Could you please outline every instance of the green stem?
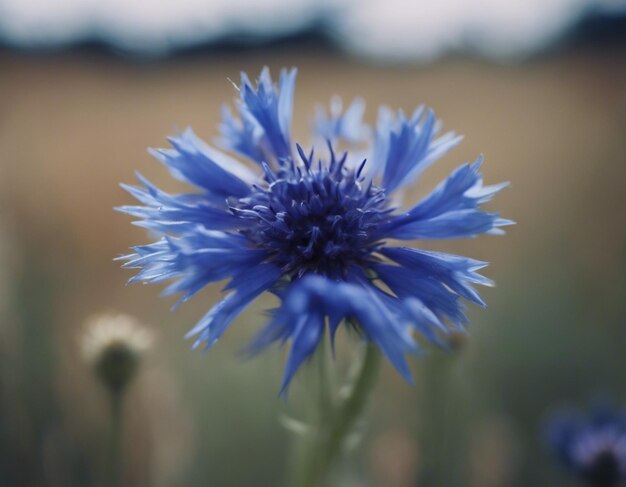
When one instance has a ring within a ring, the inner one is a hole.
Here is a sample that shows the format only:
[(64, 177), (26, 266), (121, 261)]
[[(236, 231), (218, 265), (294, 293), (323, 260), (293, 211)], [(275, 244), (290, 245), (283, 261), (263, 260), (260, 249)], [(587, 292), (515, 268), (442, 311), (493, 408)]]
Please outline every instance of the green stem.
[(318, 363), (318, 379), (317, 383), (319, 398), (319, 410), (317, 420), (318, 424), (323, 425), (333, 413), (334, 402), (332, 396), (334, 383), (332, 382), (328, 368), (328, 345), (326, 340), (324, 340), (320, 347), (316, 356)]
[(380, 361), (380, 355), (374, 344), (368, 343), (360, 370), (348, 396), (330, 416), (323, 414), (320, 418), (320, 423), (314, 437), (312, 447), (306, 456), (297, 484), (300, 487), (322, 487), (334, 462), (338, 458), (347, 437), (352, 431), (355, 424), (365, 408), (366, 401), (375, 384)]
[(423, 405), (423, 421), (426, 426), (425, 437), (421, 440), (430, 446), (429, 450), (430, 454), (425, 460), (423, 484), (427, 487), (438, 487), (444, 485), (449, 485), (451, 475), (454, 473), (449, 461), (451, 453), (448, 441), (448, 428), (451, 410), (453, 406), (451, 395), (451, 383), (455, 356), (441, 355), (432, 356), (425, 371), (426, 404)]
[(105, 473), (105, 478), (107, 483), (107, 487), (118, 487), (121, 483), (121, 477), (120, 473), (121, 467), (120, 461), (121, 457), (121, 442), (122, 420), (122, 407), (123, 391), (110, 391), (110, 398), (111, 422), (111, 427), (109, 439), (107, 463), (107, 469)]

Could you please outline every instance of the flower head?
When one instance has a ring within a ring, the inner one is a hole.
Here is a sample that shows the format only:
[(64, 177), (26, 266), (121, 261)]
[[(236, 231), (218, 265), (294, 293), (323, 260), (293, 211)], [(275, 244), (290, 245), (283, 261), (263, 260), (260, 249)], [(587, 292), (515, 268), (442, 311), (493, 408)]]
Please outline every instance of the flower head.
[[(253, 352), (275, 342), (292, 342), (283, 383), (283, 391), (300, 365), (312, 354), (328, 328), (331, 338), (343, 322), (374, 342), (407, 380), (411, 376), (404, 356), (418, 348), (411, 330), (436, 343), (440, 334), (463, 327), (466, 321), (460, 297), (484, 306), (472, 284), (491, 285), (491, 281), (476, 272), (487, 263), (460, 256), (388, 244), (387, 240), (441, 239), (503, 233), (500, 227), (512, 223), (496, 214), (479, 209), (506, 185), (483, 186), (480, 170), (482, 159), (460, 166), (424, 200), (401, 211), (390, 201), (390, 193), (414, 181), (420, 173), (461, 140), (452, 133), (439, 135), (440, 125), (432, 111), (421, 107), (410, 117), (382, 108), (368, 158), (336, 152), (335, 145), (362, 143), (372, 131), (362, 122), (363, 102), (358, 99), (344, 112), (336, 99), (328, 115), (320, 109), (315, 122), (315, 136), (328, 142), (307, 152), (292, 141), (290, 132), (296, 70), (282, 70), (278, 84), (274, 84), (265, 68), (256, 84), (242, 73), (236, 117), (224, 108), (219, 151), (205, 143), (189, 129), (169, 139), (172, 148), (153, 151), (175, 177), (196, 187), (198, 191), (182, 194), (167, 194), (139, 175), (140, 187), (123, 185), (143, 206), (124, 206), (119, 209), (141, 219), (136, 223), (164, 235), (155, 243), (134, 247), (124, 266), (141, 269), (131, 280), (154, 283), (175, 279), (165, 293), (181, 293), (183, 302), (210, 283), (230, 279), (224, 290), (229, 293), (208, 312), (187, 335), (195, 338), (194, 346), (212, 347), (232, 322), (257, 296), (269, 290), (282, 300), (250, 347)], [(232, 157), (233, 153), (248, 161), (247, 165)]]
[(622, 411), (617, 411), (606, 405), (598, 406), (586, 417), (564, 412), (554, 416), (549, 425), (549, 440), (555, 452), (567, 468), (594, 487), (606, 487), (617, 486), (626, 480), (626, 414)]
[(87, 322), (85, 331), (81, 338), (81, 349), (83, 357), (93, 368), (98, 377), (109, 390), (115, 393), (121, 392), (134, 376), (142, 355), (151, 345), (153, 340), (152, 334), (130, 316), (121, 314), (119, 315), (100, 315), (90, 318)]

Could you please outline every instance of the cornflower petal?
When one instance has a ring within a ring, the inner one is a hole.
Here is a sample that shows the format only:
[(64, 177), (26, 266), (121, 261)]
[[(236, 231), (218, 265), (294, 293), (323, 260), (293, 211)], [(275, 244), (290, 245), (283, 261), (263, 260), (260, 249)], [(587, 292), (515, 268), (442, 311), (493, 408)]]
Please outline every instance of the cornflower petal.
[[(196, 136), (190, 128), (179, 135), (170, 137), (169, 141), (174, 149), (158, 149), (149, 151), (152, 155), (166, 165), (175, 178), (189, 183), (207, 192), (210, 198), (219, 201), (231, 196), (243, 197), (250, 193), (250, 186), (243, 180), (235, 174), (236, 172), (248, 175), (249, 171), (239, 163), (223, 154), (219, 157), (225, 161), (222, 165), (213, 155), (210, 147)], [(227, 164), (231, 167), (222, 167)]]
[(193, 347), (194, 349), (204, 343), (206, 349), (210, 348), (222, 335), (231, 323), (254, 299), (277, 283), (281, 276), (281, 270), (271, 264), (260, 264), (247, 271), (241, 272), (235, 276), (227, 288), (234, 291), (217, 304), (187, 333), (186, 338), (196, 337)]
[(378, 166), (382, 172), (382, 186), (388, 194), (411, 182), (422, 172), (443, 155), (458, 144), (463, 138), (450, 132), (436, 139), (440, 126), (432, 110), (419, 107), (410, 118), (406, 118), (403, 112), (399, 111), (395, 117), (386, 109), (382, 109), (379, 113), (379, 120), (377, 125), (375, 155)]
[(483, 160), (481, 155), (474, 164), (468, 163), (458, 168), (428, 196), (418, 204), (403, 214), (393, 216), (378, 230), (389, 238), (406, 239), (438, 239), (472, 237), (484, 233), (492, 233), (499, 231), (498, 227), (509, 225), (514, 222), (500, 217), (498, 213), (485, 212), (480, 209), (480, 205), (491, 200), (495, 194), (508, 185), (507, 183), (490, 186), (483, 186), (480, 170)]
[(240, 119), (238, 120), (233, 116), (229, 107), (225, 104), (222, 109), (222, 118), (219, 127), (221, 135), (217, 141), (220, 146), (227, 150), (233, 151), (257, 163), (263, 162), (266, 158), (263, 153), (261, 140), (263, 136), (263, 129), (241, 104), (238, 109)]
[(363, 142), (367, 139), (370, 134), (370, 127), (362, 121), (365, 110), (365, 101), (360, 98), (356, 98), (344, 111), (341, 98), (334, 96), (331, 101), (328, 115), (322, 106), (317, 107), (313, 128), (314, 134), (319, 138), (325, 140), (336, 141), (341, 140), (351, 144), (355, 144)]
[(281, 161), (291, 155), (291, 141), (290, 134), (296, 73), (295, 69), (281, 71), (279, 82), (277, 87), (272, 84), (268, 68), (264, 68), (255, 87), (244, 72), (241, 76), (240, 94), (243, 110), (254, 118), (256, 122), (263, 130), (263, 138), (272, 151), (277, 161)]

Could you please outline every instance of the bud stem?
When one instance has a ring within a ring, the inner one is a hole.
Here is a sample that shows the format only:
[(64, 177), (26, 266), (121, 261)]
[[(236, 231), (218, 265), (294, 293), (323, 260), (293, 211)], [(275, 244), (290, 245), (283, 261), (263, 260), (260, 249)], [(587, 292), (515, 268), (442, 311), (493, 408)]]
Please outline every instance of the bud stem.
[(123, 390), (109, 390), (110, 404), (110, 409), (111, 419), (107, 463), (107, 469), (105, 473), (105, 478), (107, 482), (107, 487), (117, 487), (121, 485), (121, 444), (122, 422), (122, 410)]

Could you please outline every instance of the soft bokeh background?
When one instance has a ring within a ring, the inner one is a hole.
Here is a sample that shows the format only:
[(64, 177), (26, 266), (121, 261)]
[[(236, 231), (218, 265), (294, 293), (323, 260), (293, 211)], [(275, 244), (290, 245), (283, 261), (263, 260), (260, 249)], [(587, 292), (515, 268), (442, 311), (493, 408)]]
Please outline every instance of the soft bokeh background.
[[(295, 137), (305, 141), (314, 105), (338, 94), (348, 100), (359, 95), (368, 101), (367, 119), (372, 123), (379, 103), (410, 110), (422, 102), (433, 106), (448, 128), (467, 135), (462, 145), (429, 170), (405, 199), (414, 201), (461, 163), (484, 153), (486, 183), (509, 180), (513, 184), (490, 205), (519, 223), (504, 236), (424, 245), (493, 262), (486, 272), (498, 285), (484, 291), (489, 309), (471, 308), (472, 334), (452, 356), (432, 349), (424, 358), (412, 360), (417, 386), (407, 386), (386, 363), (364, 427), (364, 441), (339, 469), (340, 485), (387, 487), (432, 486), (511, 487), (576, 485), (549, 458), (541, 428), (551, 409), (566, 404), (582, 407), (599, 394), (626, 404), (625, 212), (626, 208), (626, 48), (621, 17), (604, 17), (573, 23), (564, 38), (562, 25), (545, 37), (559, 42), (520, 51), (525, 57), (500, 55), (498, 63), (476, 56), (477, 43), (455, 41), (426, 54), (393, 55), (399, 33), (393, 23), (375, 33), (393, 46), (358, 58), (337, 47), (351, 44), (307, 27), (318, 23), (319, 13), (312, 13), (303, 35), (279, 29), (282, 41), (235, 36), (166, 56), (143, 58), (144, 48), (122, 50), (99, 35), (76, 37), (91, 42), (60, 47), (57, 39), (36, 37), (38, 24), (9, 24), (7, 14), (30, 3), (33, 16), (38, 2), (3, 2), (4, 47), (0, 52), (0, 486), (100, 486), (108, 418), (105, 395), (79, 356), (78, 337), (88, 316), (110, 310), (133, 314), (158, 334), (157, 344), (148, 355), (125, 405), (123, 478), (126, 486), (279, 486), (292, 453), (292, 439), (279, 423), (280, 415), (303, 416), (307, 397), (306, 369), (295, 382), (287, 404), (276, 397), (286, 353), (274, 350), (243, 363), (237, 353), (257, 329), (268, 301), (262, 300), (242, 316), (209, 354), (192, 353), (182, 336), (218, 296), (219, 286), (206, 291), (175, 312), (168, 311), (175, 299), (158, 299), (158, 288), (124, 285), (130, 274), (111, 260), (132, 245), (149, 241), (147, 234), (110, 208), (131, 201), (117, 183), (133, 181), (135, 168), (166, 189), (177, 189), (164, 168), (147, 154), (145, 148), (165, 145), (165, 136), (189, 124), (208, 141), (215, 137), (220, 105), (236, 94), (227, 79), (237, 79), (241, 70), (257, 74), (263, 65), (299, 67), (295, 106)], [(337, 367), (343, 370), (355, 347), (343, 336)], [(341, 21), (350, 26), (364, 21), (346, 10)], [(570, 17), (578, 19), (585, 8), (579, 1)], [(14, 36), (29, 29), (36, 43)], [(451, 50), (459, 54), (435, 57)]]

